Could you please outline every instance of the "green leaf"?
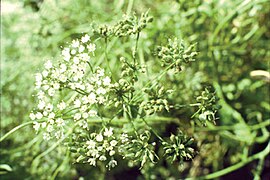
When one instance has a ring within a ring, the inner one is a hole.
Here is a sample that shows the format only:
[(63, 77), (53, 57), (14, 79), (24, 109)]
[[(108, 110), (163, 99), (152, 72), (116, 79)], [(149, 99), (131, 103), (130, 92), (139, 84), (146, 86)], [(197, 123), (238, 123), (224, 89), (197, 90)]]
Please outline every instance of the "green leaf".
[(12, 171), (12, 168), (7, 164), (0, 164), (0, 174), (5, 174)]

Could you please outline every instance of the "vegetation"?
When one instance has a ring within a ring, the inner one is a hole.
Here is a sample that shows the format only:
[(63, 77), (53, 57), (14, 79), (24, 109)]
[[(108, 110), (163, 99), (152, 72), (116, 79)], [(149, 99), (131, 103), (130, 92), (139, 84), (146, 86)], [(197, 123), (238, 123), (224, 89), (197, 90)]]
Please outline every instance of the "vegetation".
[(269, 139), (270, 113), (269, 85), (270, 79), (270, 53), (267, 48), (270, 36), (270, 5), (267, 0), (223, 1), (213, 0), (177, 1), (123, 0), (102, 0), (98, 1), (76, 0), (56, 1), (29, 0), (19, 1), (12, 0), (2, 2), (1, 71), (1, 130), (0, 169), (1, 179), (60, 179), (170, 179), (263, 179), (268, 177), (270, 145)]

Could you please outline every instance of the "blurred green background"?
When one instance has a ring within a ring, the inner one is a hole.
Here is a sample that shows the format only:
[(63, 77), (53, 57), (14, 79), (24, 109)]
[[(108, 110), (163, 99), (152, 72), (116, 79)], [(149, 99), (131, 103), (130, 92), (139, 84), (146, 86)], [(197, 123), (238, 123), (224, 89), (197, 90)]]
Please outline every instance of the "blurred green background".
[[(223, 169), (263, 150), (269, 140), (269, 126), (270, 110), (269, 89), (270, 53), (269, 48), (270, 40), (270, 3), (266, 0), (180, 0), (176, 1), (168, 0), (159, 0), (155, 1), (147, 0), (100, 0), (96, 1), (84, 0), (24, 0), (20, 1), (12, 0), (3, 0), (1, 4), (1, 120), (1, 137), (16, 126), (29, 121), (28, 115), (35, 104), (33, 96), (34, 92), (34, 74), (39, 71), (46, 60), (59, 56), (61, 47), (72, 39), (80, 36), (84, 33), (92, 33), (92, 23), (101, 24), (112, 23), (118, 20), (125, 13), (129, 14), (135, 12), (139, 15), (149, 9), (149, 14), (154, 17), (154, 22), (142, 33), (138, 48), (139, 56), (151, 65), (156, 64), (152, 60), (155, 47), (175, 36), (183, 39), (189, 43), (197, 42), (197, 48), (199, 55), (196, 62), (180, 76), (176, 78), (167, 79), (167, 87), (173, 86), (179, 92), (176, 97), (178, 102), (191, 102), (193, 97), (201, 90), (204, 84), (212, 85), (220, 98), (221, 109), (217, 123), (221, 128), (210, 127), (197, 130), (189, 129), (198, 141), (200, 146), (200, 153), (193, 161), (186, 164), (181, 172), (172, 165), (158, 165), (144, 174), (153, 174), (153, 176), (141, 175), (137, 169), (129, 169), (125, 164), (121, 165), (116, 169), (105, 174), (106, 179), (119, 179), (130, 176), (134, 179), (174, 179), (199, 176)], [(48, 154), (41, 154), (55, 142), (43, 142), (41, 135), (35, 133), (32, 127), (27, 126), (19, 130), (1, 143), (0, 171), (2, 179), (78, 179), (83, 177), (87, 179), (98, 179), (100, 172), (94, 168), (87, 165), (75, 165), (65, 146), (60, 146)], [(242, 169), (223, 177), (223, 179), (237, 179), (268, 178), (267, 169), (270, 165), (269, 156), (264, 159), (250, 163)], [(130, 45), (116, 42), (109, 54), (109, 59), (115, 59), (122, 54), (128, 54), (125, 48)], [(172, 116), (188, 119), (191, 112), (186, 110), (172, 112)], [(255, 70), (263, 70), (266, 75), (262, 76), (256, 74), (251, 77), (250, 73)], [(117, 71), (118, 65), (112, 67), (113, 71)]]

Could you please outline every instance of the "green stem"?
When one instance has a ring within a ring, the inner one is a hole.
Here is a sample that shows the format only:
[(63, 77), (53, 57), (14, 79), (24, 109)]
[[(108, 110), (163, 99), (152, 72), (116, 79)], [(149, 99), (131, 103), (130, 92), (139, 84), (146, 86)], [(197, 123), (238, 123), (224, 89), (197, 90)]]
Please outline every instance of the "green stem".
[(138, 47), (138, 43), (140, 34), (140, 32), (137, 32), (136, 41), (135, 48), (133, 52), (133, 61), (135, 67), (136, 61), (136, 56)]
[(33, 122), (42, 122), (46, 120), (39, 120), (37, 121), (29, 121), (17, 126), (11, 130), (2, 137), (1, 136), (0, 142), (1, 142), (13, 133), (22, 128), (29, 125), (33, 124)]
[(212, 179), (217, 178), (223, 176), (240, 168), (253, 161), (257, 159), (264, 159), (270, 152), (269, 153), (270, 146), (270, 142), (269, 142), (266, 148), (262, 151), (252, 156), (251, 156), (244, 161), (242, 161), (236, 164), (219, 171), (209, 174), (208, 175), (194, 178), (187, 178), (187, 180), (198, 179)]
[(73, 133), (73, 131), (77, 124), (76, 124), (71, 128), (70, 128), (66, 135), (64, 135), (66, 136), (60, 139), (55, 143), (51, 146), (45, 151), (40, 154), (33, 160), (31, 169), (36, 170), (40, 159), (48, 154), (52, 151), (60, 144), (72, 133)]
[(87, 61), (87, 63), (89, 66), (92, 73), (94, 73), (93, 67), (92, 67), (91, 63)]
[(53, 174), (51, 179), (53, 180), (56, 179), (56, 178), (58, 174), (61, 170), (62, 167), (64, 167), (64, 164), (67, 163), (68, 159), (69, 160), (70, 151), (67, 151), (66, 155), (64, 159), (57, 169), (55, 171)]
[(182, 105), (178, 104), (172, 105), (169, 107), (173, 109), (179, 108), (190, 107), (200, 106), (202, 104), (200, 103), (196, 103), (194, 104), (190, 104)]
[(105, 37), (105, 57), (107, 65), (107, 66), (109, 70), (112, 74), (112, 80), (114, 80), (113, 75), (113, 73), (111, 72), (113, 72), (110, 66), (110, 65), (108, 57), (108, 51), (107, 53), (108, 47), (108, 39), (109, 38)]
[(134, 0), (129, 0), (127, 9), (126, 13), (128, 16), (131, 12), (133, 5)]
[[(168, 72), (169, 69), (175, 65), (173, 62), (171, 65), (166, 68), (163, 72), (155, 77), (151, 80), (149, 80), (147, 84), (143, 86), (145, 87), (149, 86), (152, 82), (153, 84), (152, 85), (150, 88), (150, 89), (154, 87), (157, 83), (158, 82), (153, 83), (153, 82), (159, 79)], [(139, 98), (141, 97), (145, 94), (141, 93), (139, 94), (138, 94), (134, 96), (133, 97), (130, 101), (131, 103), (134, 99)]]
[(142, 118), (143, 121), (148, 127), (156, 136), (162, 143), (164, 141), (162, 137), (160, 137), (156, 131), (150, 126), (144, 118)]
[[(202, 128), (198, 128), (195, 130), (202, 131), (213, 131), (228, 130), (242, 130), (238, 128), (240, 127), (238, 127), (233, 125), (234, 126), (218, 126), (212, 127)], [(258, 124), (251, 126), (249, 126), (250, 130), (256, 130), (260, 129), (264, 127), (266, 127), (270, 125), (270, 119), (267, 120), (262, 122)], [(247, 127), (242, 127), (245, 128)]]

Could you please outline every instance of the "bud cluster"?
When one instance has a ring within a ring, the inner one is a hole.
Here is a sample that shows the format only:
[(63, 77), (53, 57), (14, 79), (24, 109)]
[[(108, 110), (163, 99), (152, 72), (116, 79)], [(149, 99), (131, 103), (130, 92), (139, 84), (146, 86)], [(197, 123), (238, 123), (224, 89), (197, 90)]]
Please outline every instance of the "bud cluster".
[(148, 11), (146, 12), (141, 14), (141, 16), (139, 19), (134, 13), (131, 17), (131, 15), (123, 15), (123, 19), (122, 19), (115, 24), (110, 26), (106, 25), (103, 25), (99, 26), (95, 32), (104, 37), (108, 37), (113, 36), (119, 37), (128, 36), (139, 33), (140, 32), (145, 28), (146, 28), (147, 24), (153, 21), (153, 17), (149, 16)]
[(139, 162), (140, 162), (140, 166), (143, 167), (146, 162), (149, 161), (153, 163), (155, 163), (155, 159), (158, 159), (158, 157), (154, 151), (156, 143), (155, 142), (151, 143), (149, 143), (150, 138), (151, 134), (149, 131), (145, 131), (144, 133), (139, 135), (140, 136), (132, 140), (127, 134), (123, 134), (122, 137), (122, 145), (119, 146), (119, 151), (121, 155), (122, 153), (123, 158), (133, 161), (130, 163), (135, 164)]
[(169, 102), (168, 104), (167, 96), (172, 93), (172, 90), (165, 90), (164, 87), (156, 86), (155, 89), (153, 87), (152, 89), (148, 88), (143, 89), (144, 93), (148, 94), (149, 100), (145, 101), (143, 101), (140, 105), (141, 108), (149, 115), (153, 114), (157, 112), (160, 112), (164, 110), (169, 111), (170, 109)]
[(176, 38), (172, 39), (174, 40), (170, 39), (168, 40), (168, 44), (165, 46), (159, 46), (157, 49), (157, 56), (161, 59), (162, 63), (162, 66), (165, 66), (170, 67), (170, 68), (175, 70), (175, 72), (180, 72), (185, 64), (195, 61), (195, 57), (197, 54), (197, 52), (193, 50), (195, 46), (195, 44), (191, 45), (188, 47), (185, 46), (183, 42), (184, 41), (180, 41)]
[(207, 88), (206, 87), (204, 91), (202, 91), (201, 95), (196, 98), (196, 100), (199, 104), (200, 103), (199, 109), (195, 115), (198, 114), (200, 115), (198, 117), (201, 122), (205, 124), (205, 121), (209, 121), (215, 123), (216, 118), (215, 115), (220, 108), (221, 108), (217, 103), (219, 99), (216, 95), (215, 92), (209, 92), (211, 91)]
[(184, 160), (188, 160), (192, 159), (195, 155), (196, 154), (195, 147), (195, 143), (193, 138), (188, 137), (180, 131), (178, 131), (177, 135), (172, 134), (170, 137), (170, 141), (169, 142), (163, 141), (162, 144), (164, 146), (165, 156), (168, 156), (166, 157), (172, 161), (170, 162), (178, 161), (182, 164)]

